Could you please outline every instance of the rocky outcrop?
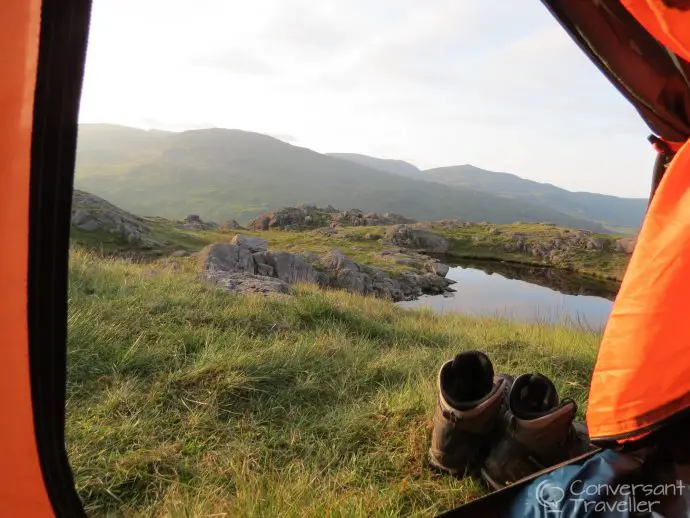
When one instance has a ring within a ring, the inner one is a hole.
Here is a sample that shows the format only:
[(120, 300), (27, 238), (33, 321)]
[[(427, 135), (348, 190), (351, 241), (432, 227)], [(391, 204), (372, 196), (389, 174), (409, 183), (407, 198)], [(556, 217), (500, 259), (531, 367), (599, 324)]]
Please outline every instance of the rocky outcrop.
[(394, 278), (379, 268), (358, 264), (347, 257), (341, 251), (334, 249), (319, 260), (319, 264), (326, 275), (326, 285), (356, 293), (387, 298), (397, 301), (414, 299), (424, 294), (438, 294), (449, 291), (449, 286), (454, 282), (433, 273), (422, 274), (412, 273), (403, 273)]
[(239, 244), (216, 243), (208, 246), (201, 251), (198, 258), (202, 279), (219, 285), (230, 290), (269, 293), (275, 292), (286, 293), (288, 284), (299, 282), (316, 282), (318, 278), (316, 270), (300, 256), (283, 252), (256, 251), (243, 245), (244, 241)]
[(235, 220), (229, 220), (224, 222), (223, 222), (220, 227), (221, 230), (227, 232), (237, 230), (241, 230), (244, 228)]
[(341, 211), (330, 206), (322, 208), (311, 205), (304, 205), (299, 207), (288, 207), (272, 212), (264, 213), (253, 220), (248, 227), (254, 230), (270, 230), (275, 229), (291, 231), (296, 231), (326, 227), (334, 228), (344, 226), (377, 226), (407, 223), (414, 223), (414, 221), (394, 213), (385, 213), (381, 214), (372, 212), (366, 213), (358, 209), (353, 209)]
[(626, 238), (623, 238), (616, 240), (613, 246), (614, 251), (627, 254), (632, 254), (635, 248), (637, 240), (637, 237), (630, 237)]
[(183, 229), (200, 231), (218, 229), (219, 225), (214, 222), (205, 222), (201, 219), (199, 215), (192, 214), (187, 216), (182, 223)]
[(268, 250), (268, 244), (266, 240), (260, 238), (254, 237), (243, 236), (238, 234), (233, 237), (231, 243), (237, 246), (246, 248), (253, 252), (262, 252)]
[(447, 252), (449, 247), (448, 240), (432, 231), (411, 227), (407, 225), (397, 225), (389, 230), (388, 236), (392, 243), (398, 246), (421, 250), (429, 253), (438, 254), (443, 254)]
[(263, 249), (263, 243), (251, 243), (245, 238), (230, 244), (220, 243), (207, 246), (198, 256), (202, 280), (211, 282), (231, 291), (261, 293), (287, 293), (289, 284), (304, 282), (342, 289), (355, 293), (378, 296), (396, 301), (413, 299), (425, 293), (444, 293), (453, 282), (444, 278), (441, 270), (434, 273), (404, 273), (395, 278), (378, 268), (362, 265), (350, 259), (337, 249), (319, 258), (312, 254), (298, 255), (290, 253)]
[(151, 237), (149, 228), (142, 219), (119, 208), (99, 197), (84, 191), (74, 190), (71, 217), (71, 225), (80, 230), (92, 232), (100, 231), (109, 233), (120, 237), (129, 243), (144, 247), (152, 247), (158, 244)]

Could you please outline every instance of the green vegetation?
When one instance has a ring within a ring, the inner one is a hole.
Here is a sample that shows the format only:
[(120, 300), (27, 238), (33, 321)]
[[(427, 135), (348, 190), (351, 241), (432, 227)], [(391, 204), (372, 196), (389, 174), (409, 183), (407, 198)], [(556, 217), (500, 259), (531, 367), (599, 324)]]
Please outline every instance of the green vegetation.
[(603, 231), (604, 227), (585, 216), (574, 217), (556, 209), (518, 198), (500, 197), (487, 191), (448, 185), (406, 177), (290, 145), (265, 135), (234, 130), (210, 129), (174, 133), (141, 130), (117, 126), (84, 124), (80, 126), (75, 186), (104, 198), (126, 210), (141, 215), (153, 215), (180, 219), (190, 214), (199, 214), (202, 218), (219, 222), (229, 219), (245, 222), (267, 210), (307, 203), (382, 212), (395, 212), (419, 220), (458, 218), (463, 220), (507, 223), (518, 220), (531, 221), (552, 221), (566, 226)]
[[(396, 260), (398, 256), (380, 254), (384, 249), (391, 247), (382, 243), (379, 238), (386, 235), (388, 228), (375, 226), (339, 228), (335, 234), (317, 230), (296, 232), (236, 230), (228, 231), (214, 230), (198, 231), (186, 230), (168, 220), (161, 218), (143, 218), (144, 222), (151, 230), (151, 238), (161, 245), (154, 248), (138, 247), (113, 234), (72, 229), (72, 243), (108, 256), (112, 254), (128, 257), (151, 258), (166, 256), (178, 250), (194, 253), (210, 243), (231, 241), (235, 234), (260, 237), (267, 241), (270, 249), (287, 251), (295, 253), (308, 252), (321, 255), (336, 247), (357, 262), (378, 267), (392, 273), (418, 270), (420, 265)], [(573, 247), (566, 254), (567, 264), (559, 263), (553, 264), (532, 256), (529, 250), (534, 246), (543, 246), (577, 231), (552, 225), (521, 223), (505, 225), (472, 224), (467, 226), (447, 225), (440, 223), (429, 224), (429, 229), (449, 239), (451, 246), (446, 260), (452, 263), (453, 258), (463, 259), (499, 260), (534, 266), (563, 268), (599, 279), (620, 281), (627, 267), (630, 255), (610, 251), (611, 243), (620, 237), (603, 234), (592, 234), (587, 237), (602, 241), (604, 250), (589, 250)], [(506, 245), (516, 243), (516, 234), (525, 243), (525, 252), (506, 251)]]
[(640, 227), (649, 201), (642, 198), (623, 198), (595, 193), (567, 191), (553, 185), (524, 179), (512, 174), (489, 171), (469, 165), (433, 168), (422, 173), (425, 179), (448, 185), (490, 193), (505, 199), (514, 199), (567, 214), (573, 217), (599, 222), (612, 231), (635, 235)]
[[(529, 251), (536, 246), (551, 246), (554, 239), (566, 242), (571, 234), (578, 234), (576, 230), (544, 224), (515, 223), (508, 225), (478, 225), (445, 227), (441, 224), (433, 224), (431, 228), (451, 241), (450, 255), (462, 258), (468, 258), (502, 260), (544, 266), (540, 257), (534, 258)], [(565, 268), (588, 275), (605, 279), (620, 281), (625, 273), (630, 255), (611, 251), (611, 243), (623, 236), (594, 233), (585, 239), (598, 240), (604, 248), (589, 250), (574, 246), (568, 248), (562, 263), (555, 262), (551, 266)], [(523, 242), (525, 251), (510, 251), (518, 239)]]
[[(537, 370), (553, 378), (562, 396), (576, 398), (582, 413), (599, 335), (583, 329), (458, 316), (439, 316), (426, 311), (408, 311), (383, 300), (295, 286), (292, 299), (275, 299), (231, 294), (197, 282), (193, 258), (166, 258), (140, 263), (117, 257), (104, 258), (75, 246), (71, 253), (69, 297), (69, 367), (67, 415), (68, 450), (78, 489), (90, 515), (163, 516), (427, 516), (474, 498), (483, 491), (477, 483), (432, 473), (425, 461), (436, 394), (435, 377), (440, 363), (460, 351), (478, 348), (491, 355), (497, 370), (516, 374)], [(287, 247), (294, 235), (261, 234)], [(313, 248), (323, 244), (311, 234)]]

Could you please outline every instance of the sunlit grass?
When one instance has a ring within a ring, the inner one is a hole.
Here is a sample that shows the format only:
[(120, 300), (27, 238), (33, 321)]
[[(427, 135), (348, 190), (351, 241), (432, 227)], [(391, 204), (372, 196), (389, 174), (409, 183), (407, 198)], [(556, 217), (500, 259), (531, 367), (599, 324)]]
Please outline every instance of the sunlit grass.
[(77, 248), (71, 252), (69, 310), (68, 450), (79, 491), (90, 515), (109, 513), (142, 516), (371, 516), (430, 515), (475, 497), (483, 491), (477, 483), (434, 474), (425, 463), (436, 391), (435, 376), (440, 363), (462, 350), (481, 349), (489, 354), (498, 370), (516, 374), (537, 370), (553, 378), (561, 394), (577, 399), (582, 413), (599, 334), (562, 326), (513, 323), (502, 319), (440, 316), (424, 310), (409, 311), (382, 300), (306, 286), (294, 287), (292, 299), (277, 299), (231, 294), (198, 283), (193, 258), (160, 260), (142, 264), (114, 258), (107, 259)]

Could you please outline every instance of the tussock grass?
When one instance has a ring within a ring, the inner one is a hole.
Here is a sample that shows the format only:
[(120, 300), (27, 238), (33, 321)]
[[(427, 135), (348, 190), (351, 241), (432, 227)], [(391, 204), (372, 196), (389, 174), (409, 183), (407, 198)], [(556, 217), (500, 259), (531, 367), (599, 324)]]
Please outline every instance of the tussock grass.
[(516, 374), (538, 370), (554, 379), (563, 397), (575, 397), (582, 410), (599, 336), (595, 332), (541, 324), (522, 324), (496, 319), (436, 315), (424, 310), (408, 311), (382, 300), (297, 286), (288, 300), (229, 294), (197, 282), (192, 259), (167, 259), (142, 265), (77, 249), (71, 255), (69, 301), (68, 450), (78, 489), (91, 515), (162, 516), (426, 516), (457, 505), (482, 493), (478, 483), (435, 474), (425, 464), (436, 392), (435, 375), (441, 362), (462, 350), (481, 349), (491, 356), (497, 370)]

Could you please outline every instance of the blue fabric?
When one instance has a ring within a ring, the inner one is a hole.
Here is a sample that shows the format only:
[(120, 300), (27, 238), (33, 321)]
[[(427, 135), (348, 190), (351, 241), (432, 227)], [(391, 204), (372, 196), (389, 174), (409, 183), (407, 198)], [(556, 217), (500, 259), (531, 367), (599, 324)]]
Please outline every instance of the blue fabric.
[(503, 515), (507, 518), (582, 518), (586, 517), (627, 518), (658, 515), (654, 509), (659, 507), (661, 499), (683, 489), (669, 485), (643, 483), (640, 465), (635, 459), (606, 449), (579, 465), (568, 465), (553, 471), (538, 478), (521, 490)]

